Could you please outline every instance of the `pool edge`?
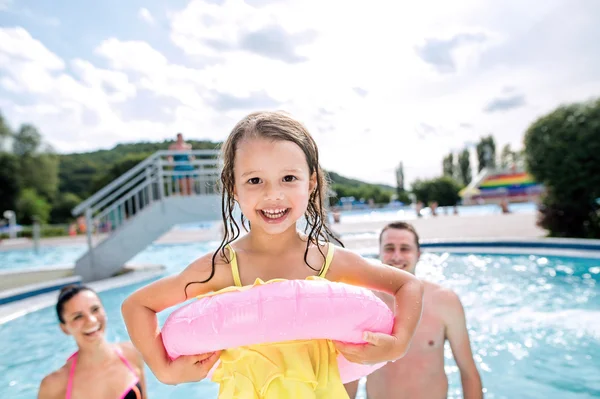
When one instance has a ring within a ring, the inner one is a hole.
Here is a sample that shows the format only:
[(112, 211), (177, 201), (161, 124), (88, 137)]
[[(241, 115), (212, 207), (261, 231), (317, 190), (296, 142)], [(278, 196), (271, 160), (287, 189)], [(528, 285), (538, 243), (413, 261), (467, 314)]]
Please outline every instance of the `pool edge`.
[[(31, 297), (0, 305), (0, 325), (4, 324), (25, 315), (54, 305), (59, 291), (58, 289), (56, 290), (40, 294)], [(165, 270), (151, 270), (149, 271), (136, 271), (103, 280), (92, 282), (87, 285), (99, 293), (105, 291), (132, 285), (157, 278), (165, 274)]]

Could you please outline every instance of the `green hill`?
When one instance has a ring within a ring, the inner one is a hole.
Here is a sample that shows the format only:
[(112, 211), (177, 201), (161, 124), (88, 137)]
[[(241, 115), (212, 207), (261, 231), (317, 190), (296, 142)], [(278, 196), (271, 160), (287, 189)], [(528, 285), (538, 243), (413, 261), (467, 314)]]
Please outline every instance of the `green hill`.
[[(61, 193), (72, 193), (84, 200), (119, 175), (123, 173), (148, 156), (162, 149), (167, 149), (171, 141), (166, 141), (160, 142), (146, 142), (119, 144), (112, 149), (81, 153), (63, 154), (59, 155), (60, 162), (59, 171), (59, 189)], [(334, 191), (338, 192), (338, 197), (347, 196), (374, 198), (376, 202), (389, 202), (389, 196), (394, 193), (395, 188), (390, 186), (378, 184), (372, 184), (355, 179), (348, 178), (333, 172), (327, 172)], [(217, 149), (220, 143), (208, 141), (190, 141), (194, 149)]]

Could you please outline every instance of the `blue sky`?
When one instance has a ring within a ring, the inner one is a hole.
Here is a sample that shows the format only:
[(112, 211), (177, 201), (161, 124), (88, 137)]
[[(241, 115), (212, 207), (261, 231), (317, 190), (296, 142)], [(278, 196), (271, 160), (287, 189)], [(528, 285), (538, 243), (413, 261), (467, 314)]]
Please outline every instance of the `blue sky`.
[(303, 0), (215, 0), (128, 1), (0, 0), (0, 111), (15, 129), (22, 123), (33, 123), (58, 152), (87, 151), (140, 140), (161, 141), (180, 131), (188, 138), (222, 140), (240, 117), (257, 109), (286, 109), (307, 125), (320, 147), (323, 166), (344, 175), (372, 181), (394, 184), (394, 167), (402, 160), (407, 181), (440, 174), (442, 158), (450, 151), (459, 151), (483, 135), (494, 134), (499, 148), (507, 143), (520, 148), (525, 130), (532, 121), (562, 103), (585, 100), (600, 94), (600, 53), (598, 49), (600, 2), (593, 0), (551, 0), (539, 2), (476, 0), (401, 2), (378, 0), (366, 2)]

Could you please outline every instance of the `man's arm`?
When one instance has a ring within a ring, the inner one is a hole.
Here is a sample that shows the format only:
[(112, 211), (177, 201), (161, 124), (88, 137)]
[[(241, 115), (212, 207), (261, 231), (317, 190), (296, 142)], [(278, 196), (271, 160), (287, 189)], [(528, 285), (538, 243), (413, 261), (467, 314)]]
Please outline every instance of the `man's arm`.
[(464, 399), (479, 399), (483, 398), (482, 385), (480, 375), (474, 361), (469, 338), (464, 309), (458, 296), (453, 291), (445, 290), (443, 294), (444, 298), (440, 302), (444, 304), (445, 311), (446, 337), (449, 341), (454, 358), (460, 372)]

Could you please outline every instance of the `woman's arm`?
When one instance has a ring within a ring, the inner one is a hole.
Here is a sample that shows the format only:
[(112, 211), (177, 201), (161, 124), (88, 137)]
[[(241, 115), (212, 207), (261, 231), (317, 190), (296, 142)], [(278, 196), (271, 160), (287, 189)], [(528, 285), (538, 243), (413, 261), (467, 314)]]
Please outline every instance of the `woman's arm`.
[(339, 343), (335, 344), (348, 360), (359, 363), (376, 363), (395, 360), (402, 357), (407, 351), (421, 317), (423, 302), (423, 284), (416, 277), (409, 273), (373, 260), (368, 260), (350, 251), (337, 247), (327, 278), (330, 280), (359, 286), (369, 289), (387, 293), (394, 296), (395, 301), (394, 314), (395, 318), (392, 335), (366, 332), (364, 339), (369, 345), (356, 345)]
[(164, 347), (156, 314), (168, 308), (176, 305), (201, 294), (220, 289), (231, 284), (227, 279), (231, 279), (231, 275), (226, 275), (217, 264), (215, 274), (207, 283), (193, 284), (187, 287), (187, 299), (185, 292), (185, 287), (189, 282), (206, 280), (210, 276), (212, 254), (207, 254), (193, 263), (178, 275), (169, 276), (143, 287), (131, 294), (122, 304), (122, 313), (125, 324), (133, 344), (141, 354), (145, 362), (160, 381), (166, 384), (176, 384), (182, 382), (198, 381), (204, 378), (212, 366), (218, 359), (218, 354), (214, 353), (183, 356), (171, 361)]

